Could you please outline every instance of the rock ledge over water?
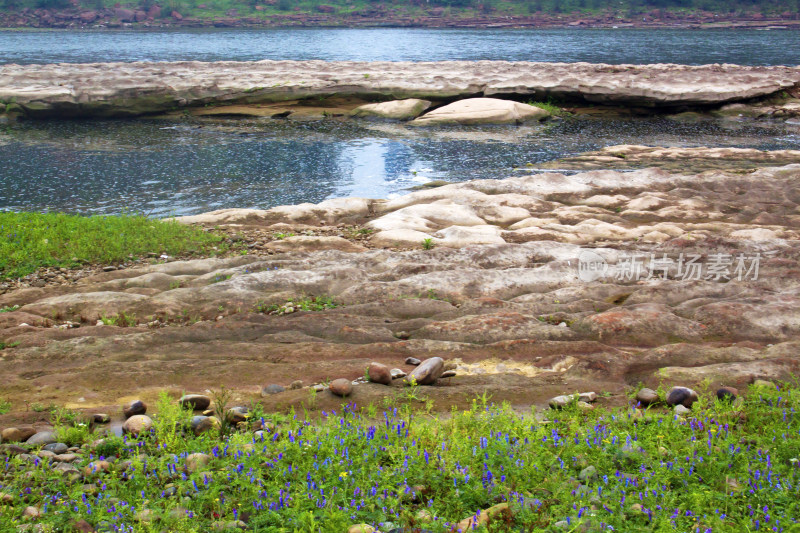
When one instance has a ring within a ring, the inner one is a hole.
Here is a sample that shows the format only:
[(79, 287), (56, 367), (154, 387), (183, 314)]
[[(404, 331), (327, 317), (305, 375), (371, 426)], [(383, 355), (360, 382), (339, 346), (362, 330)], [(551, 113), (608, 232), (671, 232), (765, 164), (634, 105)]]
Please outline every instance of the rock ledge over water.
[(6, 103), (5, 112), (36, 118), (59, 117), (106, 117), (154, 114), (192, 106), (271, 103), (346, 96), (358, 100), (353, 107), (368, 101), (383, 101), (404, 98), (421, 98), (440, 103), (476, 96), (497, 96), (520, 99), (545, 99), (549, 97), (584, 100), (595, 103), (655, 108), (691, 105), (713, 106), (765, 96), (800, 86), (800, 68), (783, 66), (765, 67), (726, 65), (685, 66), (681, 65), (627, 65), (543, 63), (488, 61), (418, 62), (364, 62), (274, 61), (254, 62), (159, 62), (29, 65), (0, 65), (0, 102)]

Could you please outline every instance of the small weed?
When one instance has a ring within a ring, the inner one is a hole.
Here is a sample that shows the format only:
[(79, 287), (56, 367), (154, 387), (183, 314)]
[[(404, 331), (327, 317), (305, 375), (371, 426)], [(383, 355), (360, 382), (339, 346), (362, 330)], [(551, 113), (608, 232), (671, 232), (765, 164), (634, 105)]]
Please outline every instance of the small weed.
[(213, 408), (216, 418), (220, 421), (219, 430), (219, 435), (221, 439), (231, 431), (231, 422), (227, 412), (228, 406), (232, 396), (232, 392), (224, 387), (221, 388), (211, 393), (213, 404)]
[(39, 402), (35, 402), (29, 405), (30, 410), (37, 413), (41, 413), (46, 411), (55, 409), (55, 406), (52, 404), (48, 407)]
[(103, 324), (108, 326), (131, 327), (138, 325), (138, 321), (133, 313), (129, 314), (124, 311), (116, 315), (107, 316), (105, 315), (101, 315), (100, 320)]
[(1, 341), (0, 342), (0, 350), (4, 350), (8, 348), (13, 348), (19, 345), (20, 343), (19, 341), (9, 342), (9, 343)]
[(294, 233), (275, 233), (272, 237), (277, 240), (282, 240), (295, 235)]
[(321, 311), (335, 308), (339, 306), (331, 297), (321, 296), (316, 297), (306, 297), (287, 301), (283, 304), (275, 304), (267, 305), (262, 302), (256, 303), (256, 311), (261, 313), (279, 315), (290, 314), (299, 311)]
[(435, 244), (432, 238), (427, 238), (422, 241), (422, 248), (425, 250), (430, 250), (434, 248)]
[(13, 306), (8, 306), (0, 308), (0, 313), (12, 312), (17, 310), (21, 307), (18, 305), (11, 305)]
[(9, 412), (12, 406), (12, 404), (8, 401), (3, 398), (0, 397), (0, 415), (5, 414)]
[(527, 103), (532, 106), (537, 107), (546, 111), (550, 114), (554, 116), (561, 116), (567, 114), (564, 110), (555, 104), (554, 104), (552, 100), (548, 100), (544, 102), (534, 101), (528, 101)]
[(233, 275), (231, 274), (219, 274), (215, 275), (211, 282), (211, 284), (217, 283), (231, 279)]

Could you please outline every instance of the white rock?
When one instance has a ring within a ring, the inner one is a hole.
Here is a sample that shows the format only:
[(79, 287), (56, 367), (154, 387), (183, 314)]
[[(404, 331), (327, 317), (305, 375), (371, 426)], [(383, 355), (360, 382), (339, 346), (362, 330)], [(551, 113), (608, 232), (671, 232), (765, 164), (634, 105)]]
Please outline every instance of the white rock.
[(540, 121), (551, 117), (548, 112), (540, 108), (526, 104), (505, 100), (490, 98), (472, 98), (458, 101), (434, 110), (414, 120), (409, 124), (418, 126), (444, 124), (460, 124), (464, 125), (485, 124), (519, 124), (529, 121)]
[(426, 100), (414, 99), (405, 99), (379, 103), (367, 104), (360, 106), (353, 111), (352, 115), (358, 117), (374, 117), (397, 120), (409, 120), (417, 117), (431, 106), (431, 102)]

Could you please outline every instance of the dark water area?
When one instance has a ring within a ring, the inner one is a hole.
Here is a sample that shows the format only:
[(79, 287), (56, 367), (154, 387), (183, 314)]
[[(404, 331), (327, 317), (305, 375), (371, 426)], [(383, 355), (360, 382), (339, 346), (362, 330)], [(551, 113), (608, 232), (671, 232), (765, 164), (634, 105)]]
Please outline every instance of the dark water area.
[(0, 209), (74, 212), (86, 214), (111, 214), (130, 211), (159, 216), (193, 214), (221, 208), (240, 207), (262, 208), (342, 197), (386, 198), (407, 192), (410, 188), (432, 180), (463, 181), (473, 179), (509, 177), (524, 172), (542, 162), (616, 144), (642, 144), (660, 146), (729, 146), (765, 149), (800, 149), (800, 126), (782, 122), (736, 122), (717, 120), (686, 123), (663, 117), (603, 119), (575, 118), (531, 126), (413, 128), (399, 124), (331, 120), (303, 123), (280, 120), (170, 120), (154, 119), (134, 121), (19, 123), (0, 129)]
[(489, 60), (604, 63), (617, 64), (675, 63), (686, 64), (733, 63), (747, 65), (796, 65), (800, 63), (800, 35), (795, 31), (648, 29), (503, 29), (343, 29), (185, 29), (142, 31), (114, 30), (0, 31), (0, 63), (25, 64), (151, 61), (290, 60), (420, 61), (459, 60)]

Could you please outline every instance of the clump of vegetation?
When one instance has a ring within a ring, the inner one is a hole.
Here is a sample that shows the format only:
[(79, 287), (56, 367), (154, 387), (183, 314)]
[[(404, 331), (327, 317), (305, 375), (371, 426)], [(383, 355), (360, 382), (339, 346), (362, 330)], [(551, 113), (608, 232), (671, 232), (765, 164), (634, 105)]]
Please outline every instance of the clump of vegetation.
[(81, 216), (58, 213), (22, 213), (0, 212), (0, 280), (22, 277), (44, 267), (62, 267), (73, 268), (89, 263), (108, 264), (146, 255), (157, 250), (171, 256), (195, 252), (213, 255), (225, 247), (221, 237), (203, 231), (199, 228), (184, 225), (177, 222), (152, 219), (142, 215), (98, 216)]
[(133, 327), (138, 325), (138, 320), (134, 313), (127, 313), (123, 311), (116, 315), (105, 316), (107, 315), (101, 315), (100, 320), (104, 325), (123, 327)]
[(424, 238), (422, 242), (422, 248), (425, 250), (430, 250), (434, 248), (435, 244), (432, 238)]
[(551, 100), (548, 100), (544, 102), (532, 101), (526, 102), (532, 106), (537, 107), (546, 111), (553, 116), (562, 116), (568, 114), (562, 108), (558, 106)]
[[(475, 531), (798, 531), (800, 502), (796, 496), (800, 475), (800, 388), (796, 387), (752, 388), (743, 404), (700, 399), (685, 418), (664, 409), (581, 409), (576, 402), (559, 411), (549, 411), (544, 421), (479, 398), (468, 411), (454, 411), (444, 420), (415, 415), (408, 403), (381, 413), (366, 413), (346, 404), (341, 411), (322, 412), (317, 424), (296, 416), (259, 414), (268, 421), (262, 435), (240, 430), (227, 434), (184, 432), (175, 414), (163, 417), (163, 426), (137, 438), (111, 439), (101, 451), (129, 465), (91, 474), (92, 490), (41, 461), (35, 464), (11, 455), (0, 473), (0, 491), (11, 496), (11, 503), (0, 506), (0, 531), (17, 531), (26, 507), (35, 505), (42, 513), (39, 523), (63, 531), (72, 520), (105, 521), (108, 530), (139, 531), (143, 511), (163, 531), (211, 531), (219, 524), (242, 519), (250, 531), (346, 531), (352, 524), (363, 523), (382, 528), (424, 529), (436, 533), (452, 532), (472, 516), (490, 516)], [(209, 464), (187, 470), (186, 455), (198, 452), (208, 454)], [(79, 469), (97, 458), (100, 447), (74, 464)], [(181, 434), (179, 447), (168, 446), (172, 434)], [(163, 408), (175, 405), (175, 400), (158, 404)]]
[(0, 313), (12, 312), (17, 310), (21, 307), (18, 305), (14, 305), (10, 306), (7, 306), (0, 308)]
[(299, 298), (287, 301), (283, 304), (274, 304), (270, 305), (256, 304), (256, 311), (267, 314), (281, 315), (290, 314), (299, 311), (322, 311), (328, 309), (334, 309), (340, 305), (331, 297), (325, 296), (313, 296)]
[(8, 413), (11, 409), (12, 405), (9, 401), (1, 397), (0, 398), (0, 415)]

